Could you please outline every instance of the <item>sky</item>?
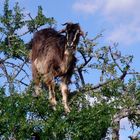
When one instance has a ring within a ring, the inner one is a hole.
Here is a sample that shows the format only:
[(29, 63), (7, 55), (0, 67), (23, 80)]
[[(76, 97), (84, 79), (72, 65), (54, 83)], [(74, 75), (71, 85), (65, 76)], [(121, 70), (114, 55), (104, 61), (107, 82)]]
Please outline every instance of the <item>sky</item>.
[[(49, 17), (54, 17), (54, 18), (57, 22), (57, 27), (61, 29), (64, 28), (60, 25), (62, 24), (69, 21), (76, 22), (80, 23), (80, 24), (82, 28), (85, 32), (88, 32), (88, 34), (91, 38), (96, 36), (96, 35), (102, 31), (104, 31), (102, 40), (98, 43), (105, 45), (111, 45), (115, 42), (119, 43), (118, 49), (119, 48), (123, 54), (129, 54), (134, 56), (133, 63), (133, 67), (138, 71), (140, 71), (139, 55), (140, 49), (139, 45), (140, 43), (140, 36), (139, 38), (140, 30), (140, 20), (139, 16), (140, 10), (140, 1), (138, 0), (68, 0), (70, 1), (62, 0), (57, 1), (55, 0), (9, 0), (12, 6), (15, 2), (19, 2), (20, 6), (25, 8), (24, 12), (27, 13), (31, 13), (32, 16), (36, 16), (36, 13), (38, 5), (41, 5), (43, 8), (44, 14)], [(4, 0), (0, 0), (0, 7), (1, 7)]]
[[(58, 30), (63, 28), (61, 24), (65, 23), (66, 22), (73, 22), (77, 23), (78, 22), (81, 26), (81, 27), (84, 32), (88, 32), (89, 37), (92, 38), (102, 31), (104, 31), (103, 33), (103, 37), (100, 41), (99, 44), (110, 45), (114, 45), (112, 44), (116, 42), (119, 43), (118, 49), (124, 54), (129, 54), (134, 56), (133, 64), (133, 68), (137, 71), (140, 72), (140, 65), (139, 61), (140, 45), (139, 47), (140, 41), (140, 20), (139, 16), (140, 10), (140, 0), (10, 0), (11, 7), (15, 2), (19, 2), (20, 6), (25, 8), (25, 13), (31, 13), (32, 17), (36, 15), (38, 5), (41, 5), (43, 9), (45, 15), (49, 17), (54, 17), (54, 18), (57, 22), (57, 26)], [(124, 132), (125, 136), (121, 137), (121, 139), (119, 140), (126, 140), (128, 139), (126, 135)], [(1, 8), (4, 0), (0, 0), (0, 8)], [(28, 39), (31, 40), (30, 36)]]

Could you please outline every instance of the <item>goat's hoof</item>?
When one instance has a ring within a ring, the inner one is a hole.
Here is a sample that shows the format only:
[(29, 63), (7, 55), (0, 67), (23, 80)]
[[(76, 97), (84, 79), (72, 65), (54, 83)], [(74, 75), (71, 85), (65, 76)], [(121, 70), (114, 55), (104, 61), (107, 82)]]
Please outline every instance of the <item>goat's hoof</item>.
[(37, 98), (41, 95), (39, 94), (33, 93), (32, 96), (36, 98)]
[(55, 112), (56, 110), (56, 106), (53, 105), (52, 108)]
[(49, 100), (53, 110), (56, 111), (56, 109), (57, 101), (54, 99), (52, 98)]
[(65, 110), (66, 113), (70, 113), (70, 108), (68, 107), (66, 107)]
[(57, 101), (52, 99), (50, 99), (50, 103), (52, 106), (56, 106), (57, 105)]

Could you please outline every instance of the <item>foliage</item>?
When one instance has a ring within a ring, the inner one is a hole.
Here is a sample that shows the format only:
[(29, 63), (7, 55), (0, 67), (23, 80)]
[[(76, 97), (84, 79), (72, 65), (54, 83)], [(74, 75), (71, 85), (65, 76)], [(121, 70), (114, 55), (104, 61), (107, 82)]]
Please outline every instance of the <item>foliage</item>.
[[(71, 107), (71, 112), (68, 114), (65, 113), (62, 105), (61, 104), (60, 92), (57, 85), (56, 90), (58, 103), (56, 111), (53, 110), (48, 101), (48, 90), (43, 90), (41, 97), (33, 97), (34, 90), (30, 76), (30, 67), (28, 43), (23, 39), (27, 36), (31, 38), (31, 34), (38, 30), (43, 26), (52, 27), (56, 23), (54, 19), (46, 17), (43, 13), (43, 9), (39, 6), (37, 16), (33, 18), (30, 14), (24, 14), (23, 9), (20, 8), (18, 2), (11, 10), (9, 7), (9, 0), (5, 0), (3, 13), (0, 17), (0, 79), (2, 82), (0, 86), (0, 139), (30, 139), (34, 137), (41, 137), (39, 138), (48, 140), (53, 139), (59, 140), (66, 139), (71, 139), (78, 140), (82, 139), (86, 140), (93, 139), (98, 140), (107, 137), (109, 128), (112, 128), (112, 134), (109, 133), (109, 137), (112, 136), (114, 140), (119, 139), (119, 123), (122, 118), (128, 117), (132, 124), (138, 127), (140, 126), (140, 81), (139, 73), (134, 71), (131, 67), (133, 56), (129, 55), (124, 57), (117, 48), (117, 43), (112, 46), (108, 46), (98, 47), (98, 39), (102, 37), (102, 32), (92, 39), (89, 39), (86, 34), (82, 40), (81, 40), (77, 49), (77, 64), (73, 76), (72, 85), (75, 85), (75, 90), (69, 94), (69, 103)], [(87, 82), (84, 74), (89, 72), (89, 73), (94, 79), (94, 72), (95, 70), (98, 74), (99, 81), (95, 84)], [(59, 78), (57, 82), (59, 86)], [(23, 31), (21, 30), (27, 28)]]
[[(79, 110), (78, 109), (80, 108), (74, 107), (73, 108), (70, 114), (65, 114), (63, 107), (59, 103), (57, 110), (58, 111), (53, 111), (49, 105), (48, 101), (46, 100), (46, 96), (41, 96), (41, 98), (36, 98), (32, 96), (31, 95), (30, 91), (29, 91), (25, 93), (27, 94), (16, 94), (16, 93), (12, 96), (8, 96), (8, 97), (1, 93), (0, 104), (1, 104), (0, 123), (2, 129), (1, 130), (0, 135), (5, 137), (6, 138), (11, 135), (17, 139), (30, 139), (33, 134), (38, 133), (43, 140), (43, 138), (48, 139), (67, 139), (65, 138), (79, 139), (83, 138), (84, 139), (93, 139), (91, 138), (99, 139), (104, 136), (105, 136), (107, 129), (110, 125), (111, 117), (110, 113), (111, 109), (106, 103), (102, 104), (98, 104), (93, 107), (90, 106), (86, 108)], [(82, 102), (78, 102), (78, 103), (83, 104)], [(76, 99), (75, 97), (75, 102), (77, 102)]]

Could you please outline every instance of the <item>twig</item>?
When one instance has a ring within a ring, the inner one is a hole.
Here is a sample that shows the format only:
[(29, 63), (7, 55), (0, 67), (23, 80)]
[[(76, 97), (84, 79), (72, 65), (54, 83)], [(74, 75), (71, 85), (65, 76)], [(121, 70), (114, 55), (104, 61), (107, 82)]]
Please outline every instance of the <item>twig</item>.
[(29, 33), (30, 31), (29, 30), (20, 35), (17, 36), (20, 37), (21, 37)]
[(78, 68), (81, 69), (83, 68), (91, 61), (92, 57), (89, 57), (87, 61), (87, 59), (84, 54), (84, 53), (81, 52), (83, 51), (79, 51), (82, 56), (84, 60), (84, 64), (83, 64)]
[[(17, 72), (14, 76), (13, 79), (14, 79), (18, 76), (21, 71), (22, 71), (26, 72), (23, 70), (23, 68), (26, 62), (24, 62), (20, 67), (19, 65), (19, 70)], [(27, 76), (27, 73), (26, 74)]]
[(84, 54), (83, 54), (81, 50), (78, 50), (83, 58), (84, 60), (84, 62), (86, 62), (86, 58)]
[(3, 59), (0, 58), (0, 64), (4, 63), (5, 61), (9, 59), (9, 56)]
[[(29, 12), (28, 16), (31, 18), (31, 19), (34, 23), (34, 20)], [(38, 31), (37, 27), (34, 26), (34, 28), (37, 32)]]
[(2, 41), (4, 34), (5, 33), (3, 33), (0, 39), (0, 43)]
[(19, 82), (25, 86), (27, 86), (28, 88), (29, 85), (23, 82), (21, 81), (23, 80), (18, 80), (16, 79), (17, 82)]
[(12, 94), (14, 91), (14, 86), (12, 77), (9, 75), (5, 66), (3, 62), (2, 64), (2, 67), (1, 67), (7, 79), (7, 81), (9, 84), (9, 92)]
[(121, 80), (125, 80), (124, 79), (127, 74), (127, 70), (128, 71), (130, 67), (127, 63), (127, 65), (123, 71), (123, 73), (121, 77), (120, 78)]
[(136, 75), (140, 75), (140, 72), (127, 72), (127, 74), (133, 75), (131, 74)]
[(123, 72), (123, 71), (119, 65), (116, 61), (116, 59), (114, 57), (110, 46), (109, 45), (109, 49), (111, 57), (116, 65), (118, 67), (121, 72)]
[[(5, 64), (7, 64), (12, 65), (8, 67), (15, 68), (16, 67), (20, 69), (19, 73), (20, 72), (23, 71), (29, 79), (29, 76), (27, 72), (23, 69), (23, 67), (26, 63), (26, 61), (24, 61), (24, 63), (20, 66), (10, 62), (5, 62)], [(15, 77), (19, 74), (18, 72)]]

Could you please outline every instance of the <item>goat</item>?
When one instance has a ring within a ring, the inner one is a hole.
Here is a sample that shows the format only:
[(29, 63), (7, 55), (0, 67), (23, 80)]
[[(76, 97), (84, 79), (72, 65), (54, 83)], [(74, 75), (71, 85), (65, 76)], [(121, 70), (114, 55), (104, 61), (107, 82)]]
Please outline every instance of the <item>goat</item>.
[(68, 105), (68, 101), (67, 101), (69, 91), (68, 90), (68, 85), (70, 82), (71, 77), (73, 73), (75, 65), (76, 65), (76, 56), (75, 58), (76, 47), (78, 44), (80, 36), (84, 34), (83, 33), (78, 23), (75, 24), (71, 23), (66, 23), (62, 26), (66, 25), (65, 29), (58, 31), (52, 28), (47, 28), (36, 32), (33, 38), (32, 43), (32, 54), (31, 58), (32, 66), (32, 72), (33, 80), (35, 84), (35, 91), (36, 95), (39, 95), (41, 90), (41, 81), (47, 85), (49, 92), (49, 100), (52, 106), (55, 107), (57, 103), (56, 101), (55, 92), (55, 85), (54, 78), (59, 77), (61, 78), (61, 82), (60, 86), (63, 100), (64, 108), (66, 112), (70, 112), (70, 109)]

